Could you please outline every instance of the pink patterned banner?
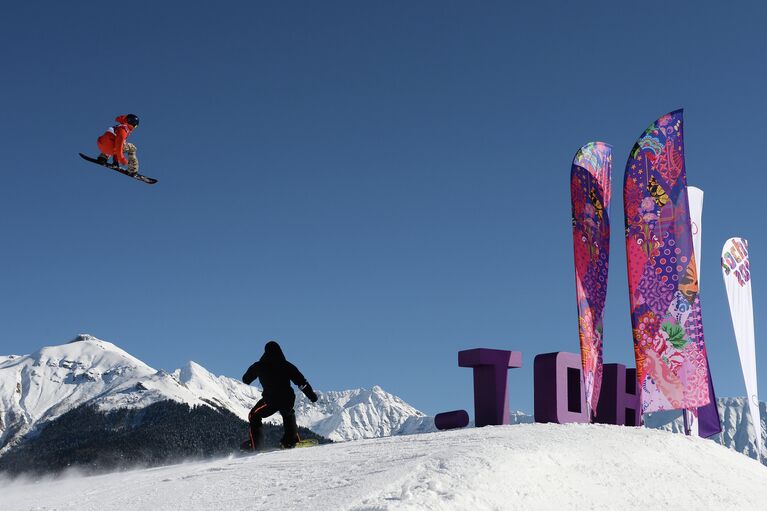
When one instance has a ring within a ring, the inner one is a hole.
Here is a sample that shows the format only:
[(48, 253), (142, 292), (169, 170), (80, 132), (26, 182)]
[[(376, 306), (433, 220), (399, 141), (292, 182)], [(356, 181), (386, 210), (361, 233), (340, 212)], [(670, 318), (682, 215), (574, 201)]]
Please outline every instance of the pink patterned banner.
[(661, 410), (702, 407), (710, 402), (705, 344), (703, 336), (697, 270), (694, 256), (685, 171), (682, 110), (677, 110), (658, 119), (639, 137), (630, 154), (625, 170), (624, 199), (629, 290), (638, 383), (642, 394), (642, 413)]
[(571, 169), (571, 191), (573, 238), (580, 346), (587, 409), (591, 410), (591, 416), (595, 416), (599, 398), (602, 375), (603, 315), (607, 289), (610, 232), (609, 221), (609, 207), (611, 192), (612, 147), (602, 142), (592, 142), (583, 146), (575, 155)]

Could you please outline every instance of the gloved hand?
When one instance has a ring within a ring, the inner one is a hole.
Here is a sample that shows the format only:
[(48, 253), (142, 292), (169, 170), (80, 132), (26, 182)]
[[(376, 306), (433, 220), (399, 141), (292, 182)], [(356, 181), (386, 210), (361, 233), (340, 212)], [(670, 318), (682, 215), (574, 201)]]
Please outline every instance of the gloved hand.
[(317, 402), (318, 398), (317, 394), (315, 392), (309, 383), (307, 383), (304, 385), (299, 387), (302, 391), (312, 403), (313, 403)]

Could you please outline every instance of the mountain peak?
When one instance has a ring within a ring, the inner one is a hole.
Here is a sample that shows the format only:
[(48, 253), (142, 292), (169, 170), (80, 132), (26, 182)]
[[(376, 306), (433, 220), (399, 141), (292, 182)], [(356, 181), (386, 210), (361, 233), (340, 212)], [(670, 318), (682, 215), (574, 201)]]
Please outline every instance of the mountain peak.
[(98, 338), (92, 335), (85, 333), (80, 333), (76, 337), (67, 343), (70, 344), (80, 342), (104, 342)]
[(208, 381), (215, 378), (209, 371), (199, 364), (190, 360), (179, 370), (179, 380), (184, 384), (188, 383), (194, 379), (201, 379)]

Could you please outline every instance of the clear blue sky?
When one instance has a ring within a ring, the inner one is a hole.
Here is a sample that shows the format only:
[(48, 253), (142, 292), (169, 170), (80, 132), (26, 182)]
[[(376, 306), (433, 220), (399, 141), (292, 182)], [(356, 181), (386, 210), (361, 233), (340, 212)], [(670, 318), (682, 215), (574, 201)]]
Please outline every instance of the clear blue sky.
[[(622, 182), (625, 163), (634, 140), (658, 115), (685, 107), (688, 180), (704, 190), (702, 287), (705, 333), (718, 395), (745, 394), (719, 266), (720, 247), (730, 235), (751, 240), (760, 394), (766, 399), (767, 229), (763, 220), (766, 93), (767, 6), (763, 3), (675, 2), (614, 3), (554, 2), (326, 2), (46, 2), (6, 4), (0, 18), (0, 214), (2, 271), (0, 353), (28, 353), (86, 332), (113, 342), (157, 368), (173, 369), (193, 359), (216, 373), (239, 377), (269, 339), (277, 339), (317, 388), (325, 390), (380, 385), (429, 413), (472, 406), (471, 370), (457, 367), (457, 350), (476, 347), (522, 350), (524, 367), (510, 372), (512, 407), (532, 412), (532, 363), (535, 353), (578, 350), (568, 175), (573, 154), (586, 141), (601, 140), (614, 145), (613, 239), (605, 327), (605, 361), (633, 365), (623, 232)], [(95, 153), (95, 139), (117, 114), (136, 112), (143, 122), (130, 140), (138, 146), (142, 172), (161, 180), (153, 188), (79, 160), (78, 151)]]

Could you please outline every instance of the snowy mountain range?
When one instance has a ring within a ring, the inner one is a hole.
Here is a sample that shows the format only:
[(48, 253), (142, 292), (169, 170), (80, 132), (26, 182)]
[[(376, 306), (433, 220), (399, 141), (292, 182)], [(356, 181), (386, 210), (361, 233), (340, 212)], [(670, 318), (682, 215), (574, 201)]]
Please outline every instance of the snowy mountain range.
[[(104, 412), (124, 409), (141, 409), (159, 402), (168, 401), (227, 410), (245, 421), (250, 409), (261, 396), (261, 390), (232, 378), (214, 375), (194, 361), (172, 372), (155, 369), (111, 343), (83, 334), (67, 344), (45, 347), (27, 356), (0, 356), (0, 456), (27, 435), (66, 413), (86, 404)], [(312, 405), (299, 391), (295, 404), (298, 424), (332, 440), (339, 441), (429, 432), (435, 431), (433, 419), (395, 396), (376, 386), (371, 389), (318, 392), (319, 400)], [(756, 457), (755, 439), (745, 398), (721, 398), (718, 403), (724, 430), (715, 441), (751, 457)], [(645, 419), (648, 427), (680, 432), (682, 427), (679, 412), (649, 414)], [(534, 422), (532, 416), (515, 411), (510, 418), (513, 424)], [(764, 441), (767, 446), (767, 403), (760, 403)], [(276, 424), (281, 420), (278, 413), (270, 419)]]
[[(194, 361), (172, 372), (155, 369), (111, 343), (83, 334), (67, 344), (45, 347), (27, 356), (0, 356), (0, 455), (29, 433), (41, 426), (82, 405), (88, 405), (104, 412), (120, 409), (144, 408), (157, 402), (171, 400), (191, 406), (204, 406), (227, 409), (245, 421), (249, 411), (261, 396), (261, 390), (229, 377), (213, 375)], [(318, 392), (319, 400), (313, 405), (299, 392), (297, 397), (296, 408), (298, 424), (335, 441), (420, 432), (433, 429), (433, 421), (407, 403), (376, 386), (369, 390), (360, 389), (337, 392)], [(279, 423), (280, 417), (277, 413), (272, 420)]]
[[(717, 398), (719, 414), (722, 425), (722, 433), (711, 438), (712, 440), (731, 449), (755, 459), (757, 450), (755, 434), (751, 424), (751, 418), (745, 397), (735, 398)], [(683, 421), (680, 411), (667, 411), (645, 415), (645, 423), (647, 427), (680, 433), (684, 432)], [(759, 405), (761, 420), (762, 444), (766, 446), (767, 438), (767, 403), (761, 401)], [(763, 456), (763, 462), (767, 465), (767, 457)]]

